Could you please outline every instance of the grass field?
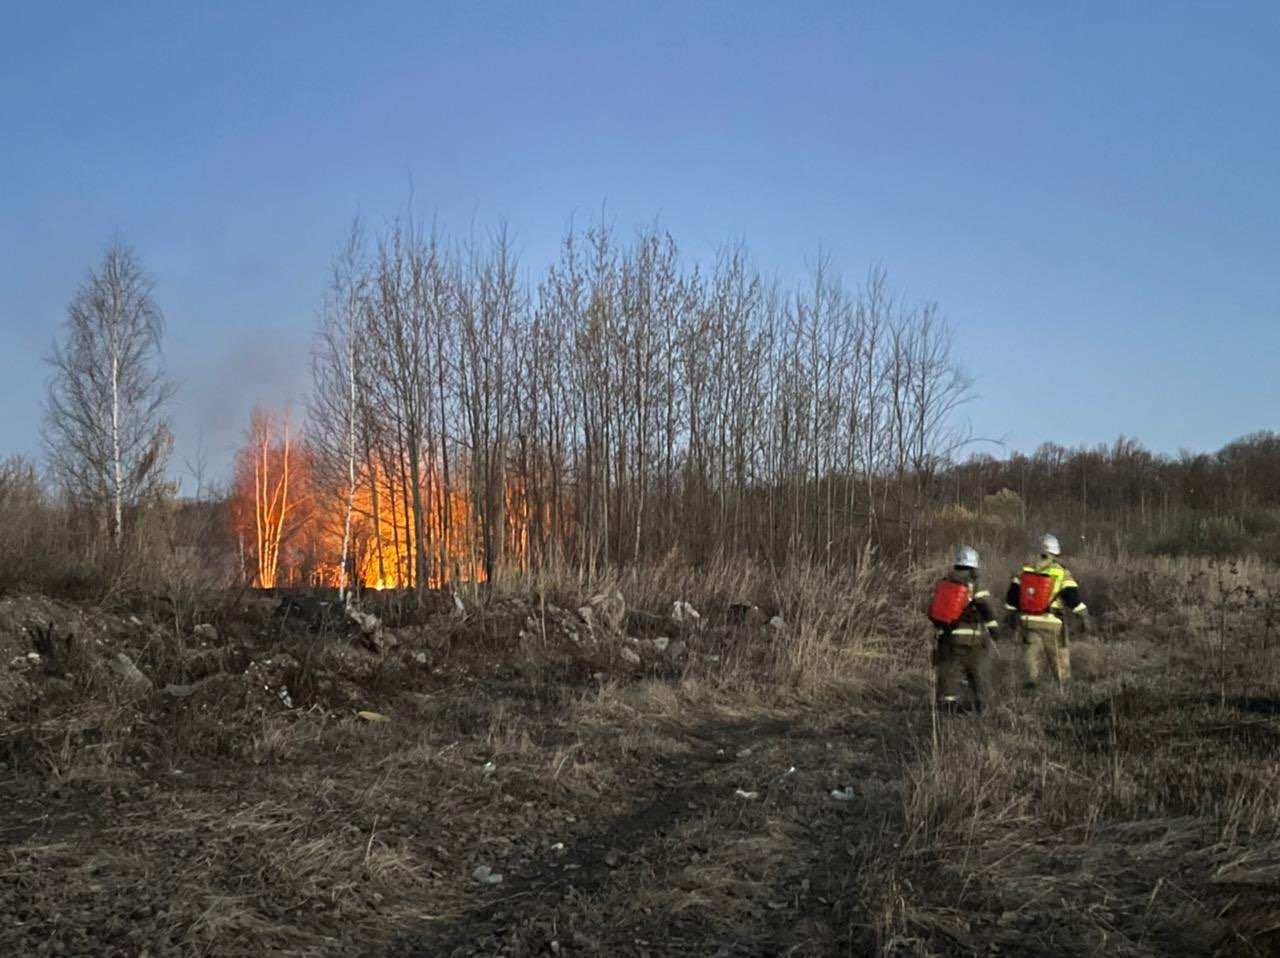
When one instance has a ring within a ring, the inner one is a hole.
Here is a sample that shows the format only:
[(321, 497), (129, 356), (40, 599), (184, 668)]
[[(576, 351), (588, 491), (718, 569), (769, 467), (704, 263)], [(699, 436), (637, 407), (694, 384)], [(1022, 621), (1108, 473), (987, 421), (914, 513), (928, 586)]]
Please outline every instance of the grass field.
[[(929, 574), (904, 577), (865, 562), (858, 577), (833, 580), (809, 570), (654, 570), (581, 590), (553, 580), (510, 582), (457, 612), (407, 615), (385, 600), (379, 650), (338, 629), (273, 614), (274, 602), (245, 596), (202, 597), (179, 609), (139, 597), (99, 609), (26, 596), (0, 600), (4, 663), (0, 790), (0, 948), (4, 953), (126, 955), (380, 955), (1273, 954), (1280, 950), (1280, 692), (1270, 624), (1273, 572), (1260, 564), (1210, 565), (1129, 560), (1083, 560), (1075, 571), (1096, 597), (1098, 629), (1073, 647), (1077, 680), (1067, 691), (1021, 694), (1013, 643), (999, 646), (999, 701), (986, 717), (936, 717), (930, 708), (929, 635), (919, 610)], [(578, 607), (617, 588), (629, 610), (619, 631)], [(39, 661), (30, 657), (33, 623), (55, 625)], [(111, 660), (122, 650), (148, 679), (141, 685)], [(693, 602), (699, 621), (672, 619), (676, 599)], [(757, 602), (746, 617), (730, 602)]]

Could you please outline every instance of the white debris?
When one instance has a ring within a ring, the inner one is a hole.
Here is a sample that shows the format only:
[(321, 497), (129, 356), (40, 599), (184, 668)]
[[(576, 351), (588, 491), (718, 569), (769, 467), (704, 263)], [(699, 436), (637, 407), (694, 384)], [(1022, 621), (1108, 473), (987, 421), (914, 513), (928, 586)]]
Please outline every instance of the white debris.
[(287, 687), (281, 686), (277, 691), (277, 695), (282, 704), (289, 709), (293, 708), (293, 701)]
[(371, 613), (367, 613), (348, 605), (345, 609), (345, 614), (350, 621), (355, 624), (363, 635), (370, 636), (379, 636), (381, 632), (381, 622), (379, 618)]
[(653, 639), (652, 642), (653, 646), (657, 652), (662, 653), (667, 651), (671, 641), (669, 637), (662, 636)]
[(688, 601), (678, 600), (673, 605), (671, 617), (676, 624), (694, 626), (701, 620), (701, 615)]
[(739, 750), (736, 754), (736, 758), (743, 759), (748, 757), (752, 754), (752, 750), (750, 747), (746, 747)]
[(747, 800), (754, 800), (759, 797), (759, 793), (756, 791), (746, 791), (740, 788), (735, 791), (735, 796), (740, 799)]
[(107, 664), (122, 681), (127, 689), (133, 693), (139, 695), (149, 693), (152, 689), (151, 682), (137, 667), (129, 657), (120, 651), (115, 657), (107, 659)]
[(780, 616), (774, 616), (768, 623), (771, 629), (778, 632), (784, 631), (787, 627), (785, 620)]
[(852, 786), (842, 789), (833, 789), (830, 796), (835, 800), (840, 801), (849, 801), (855, 798), (856, 794)]
[(494, 885), (500, 884), (503, 880), (503, 874), (494, 872), (489, 865), (479, 865), (472, 871), (472, 879), (481, 884)]
[(483, 774), (486, 776), (493, 774), (496, 770), (496, 764), (491, 760), (485, 763), (482, 769)]
[(623, 660), (633, 665), (641, 665), (641, 659), (638, 653), (632, 648), (624, 646), (621, 650), (620, 655)]
[(562, 854), (565, 850), (565, 846), (563, 842), (557, 842), (550, 846), (550, 851), (556, 854)]

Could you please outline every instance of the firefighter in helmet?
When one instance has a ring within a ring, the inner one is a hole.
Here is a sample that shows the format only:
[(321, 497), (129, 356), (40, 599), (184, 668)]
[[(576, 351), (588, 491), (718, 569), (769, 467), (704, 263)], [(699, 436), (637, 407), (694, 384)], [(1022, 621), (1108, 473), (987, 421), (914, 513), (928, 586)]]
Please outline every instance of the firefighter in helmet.
[(962, 680), (967, 680), (972, 693), (974, 711), (981, 714), (989, 701), (991, 686), (990, 667), (991, 643), (998, 638), (998, 622), (994, 613), (990, 593), (979, 587), (980, 556), (971, 546), (961, 546), (956, 553), (951, 571), (937, 583), (928, 616), (936, 629), (937, 645), (932, 659), (935, 667), (937, 703), (944, 711), (955, 712), (960, 709), (960, 691)]
[(1061, 547), (1056, 536), (1046, 533), (1040, 540), (1039, 556), (1013, 577), (1006, 596), (1006, 605), (1016, 620), (1018, 633), (1024, 646), (1026, 687), (1033, 690), (1038, 687), (1045, 661), (1061, 688), (1070, 681), (1069, 637), (1064, 614), (1069, 611), (1075, 615), (1082, 633), (1088, 629), (1088, 608), (1081, 598), (1078, 584), (1073, 575), (1060, 563)]

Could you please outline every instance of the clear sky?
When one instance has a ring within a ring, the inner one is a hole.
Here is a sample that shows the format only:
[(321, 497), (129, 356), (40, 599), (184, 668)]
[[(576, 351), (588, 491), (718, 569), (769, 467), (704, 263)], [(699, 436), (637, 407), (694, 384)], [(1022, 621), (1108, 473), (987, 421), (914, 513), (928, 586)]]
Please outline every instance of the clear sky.
[(0, 453), (36, 454), (47, 352), (71, 294), (117, 228), (143, 257), (168, 320), (167, 366), (181, 386), (173, 414), (179, 454), (189, 456), (201, 435), (215, 464), (225, 464), (255, 402), (301, 401), (308, 386), (310, 337), (331, 257), (357, 213), (375, 227), (413, 204), (455, 234), (508, 221), (528, 271), (542, 271), (570, 220), (607, 216), (623, 231), (658, 220), (693, 257), (708, 258), (723, 241), (744, 238), (766, 272), (797, 278), (823, 247), (852, 284), (877, 262), (907, 297), (937, 301), (958, 330), (960, 351), (981, 395), (967, 410), (975, 431), (1027, 450), (1047, 439), (1074, 445), (1133, 435), (1158, 450), (1211, 449), (1238, 435), (1280, 423), (1280, 2), (1048, 3), (460, 2), (9, 3), (0, 40), (0, 336)]

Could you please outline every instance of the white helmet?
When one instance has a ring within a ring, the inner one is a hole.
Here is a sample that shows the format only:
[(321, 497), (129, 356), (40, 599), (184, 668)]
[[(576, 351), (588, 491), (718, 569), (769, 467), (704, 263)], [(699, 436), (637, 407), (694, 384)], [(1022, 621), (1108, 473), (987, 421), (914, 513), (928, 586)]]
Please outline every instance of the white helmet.
[(961, 567), (974, 569), (976, 570), (980, 568), (981, 562), (979, 554), (973, 547), (966, 545), (962, 545), (957, 549), (953, 563), (953, 567)]
[(1040, 541), (1040, 552), (1057, 557), (1061, 555), (1061, 547), (1058, 539), (1055, 535), (1046, 533), (1042, 537)]

